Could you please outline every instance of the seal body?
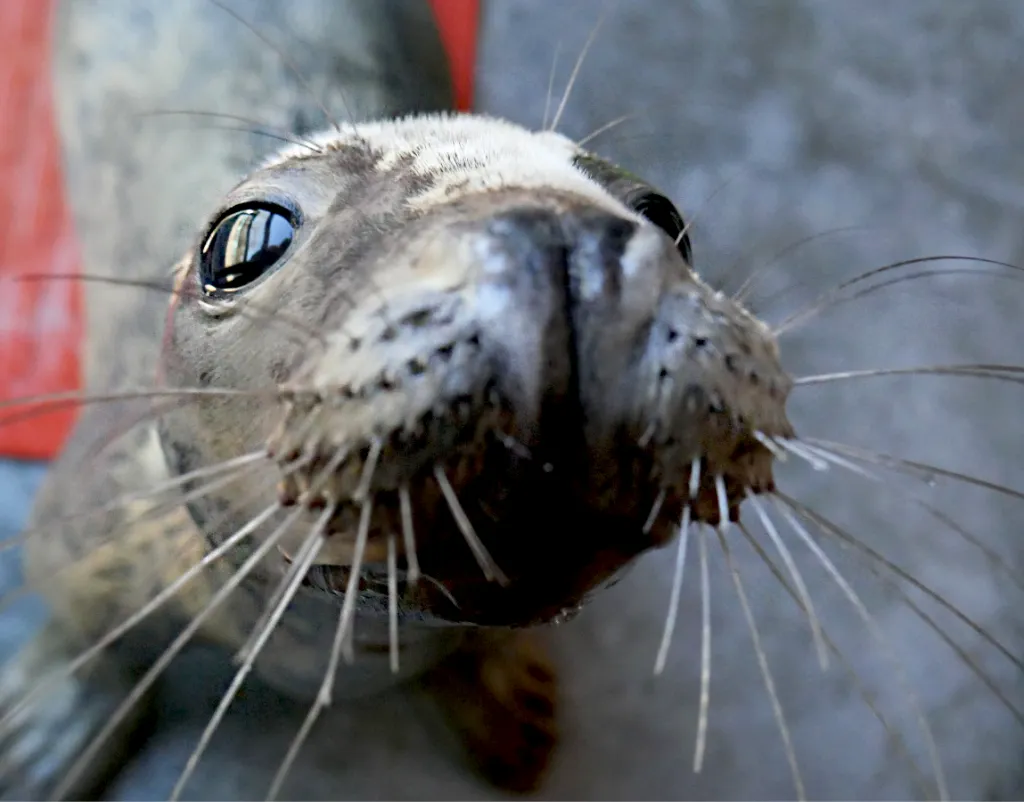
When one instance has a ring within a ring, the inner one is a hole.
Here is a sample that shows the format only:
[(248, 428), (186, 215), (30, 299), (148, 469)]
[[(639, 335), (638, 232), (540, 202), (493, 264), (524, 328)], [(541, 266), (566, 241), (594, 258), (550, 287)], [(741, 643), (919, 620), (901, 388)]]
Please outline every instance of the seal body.
[[(91, 387), (194, 391), (194, 397), (128, 398), (91, 407), (39, 500), (28, 549), (30, 576), (54, 612), (45, 632), (2, 674), (5, 783), (14, 797), (85, 793), (126, 759), (156, 669), (184, 634), (215, 648), (300, 700), (319, 699), (327, 677), (332, 697), (361, 696), (422, 670), (485, 774), (508, 790), (538, 785), (557, 739), (557, 682), (529, 624), (563, 620), (640, 554), (669, 540), (685, 508), (693, 520), (716, 522), (733, 515), (744, 493), (772, 489), (771, 455), (754, 435), (789, 435), (783, 410), (788, 384), (766, 330), (694, 275), (683, 221), (652, 187), (552, 134), (537, 134), (494, 120), (426, 116), (398, 122), (389, 118), (445, 93), (415, 90), (398, 103), (362, 104), (347, 85), (357, 70), (324, 71), (341, 47), (340, 26), (304, 25), (302, 12), (252, 6), (258, 27), (313, 46), (284, 46), (341, 118), (336, 130), (310, 136), (318, 105), (270, 47), (239, 58), (223, 50), (240, 28), (203, 3), (164, 10), (122, 4), (115, 25), (107, 3), (66, 5), (62, 33), (62, 116), (71, 187), (90, 272), (158, 282), (155, 291), (90, 287)], [(231, 134), (199, 148), (196, 136), (139, 123), (129, 112), (156, 109), (219, 109), (224, 98), (301, 140), (253, 169), (254, 141)], [(76, 663), (114, 628), (162, 597), (205, 559), (220, 556), (86, 665)], [(126, 18), (151, 31), (150, 37), (100, 36), (95, 26), (118, 28)], [(391, 600), (397, 598), (399, 674), (391, 672)], [(116, 59), (97, 59), (89, 80), (87, 51), (114, 38)], [(338, 631), (351, 638), (356, 660), (332, 662)], [(255, 523), (246, 541), (228, 550), (228, 541)], [(412, 581), (411, 554), (419, 556), (420, 580)], [(239, 586), (211, 608), (236, 576)]]
[[(552, 132), (533, 132), (497, 119), (425, 113), (375, 122), (340, 122), (326, 134), (299, 137), (223, 194), (183, 240), (184, 254), (170, 270), (173, 235), (231, 170), (239, 151), (161, 155), (167, 170), (194, 169), (194, 181), (138, 210), (129, 196), (145, 186), (102, 181), (127, 117), (107, 75), (104, 96), (86, 104), (67, 87), (61, 109), (79, 229), (111, 231), (86, 240), (87, 264), (114, 264), (136, 284), (168, 271), (145, 305), (90, 304), (89, 382), (92, 387), (158, 380), (154, 390), (88, 409), (42, 492), (26, 543), (27, 573), (51, 605), (52, 621), (6, 673), (5, 722), (15, 734), (6, 754), (8, 786), (14, 793), (84, 794), (114, 765), (162, 667), (190, 643), (207, 642), (240, 661), (239, 683), (250, 670), (300, 700), (365, 695), (440, 664), (429, 678), (484, 774), (503, 787), (527, 791), (541, 780), (557, 740), (557, 686), (551, 666), (528, 628), (567, 618), (641, 553), (670, 541), (681, 513), (712, 524), (734, 516), (745, 493), (772, 489), (772, 453), (762, 440), (793, 435), (783, 409), (790, 385), (768, 329), (693, 273), (686, 224), (670, 201), (646, 183)], [(207, 62), (229, 57), (202, 37), (216, 37), (215, 25), (192, 40), (196, 57), (174, 62), (238, 83), (208, 86), (212, 97), (244, 91), (252, 75)], [(190, 29), (198, 5), (145, 12), (152, 38), (138, 45), (157, 57), (174, 30)], [(68, 4), (58, 29), (79, 43), (115, 19), (105, 7)], [(379, 116), (441, 98), (441, 92), (396, 94), (368, 104)], [(28, 697), (33, 674), (41, 671), (61, 693)], [(70, 43), (60, 51), (66, 81), (82, 60)], [(275, 74), (255, 80), (264, 110)], [(295, 117), (291, 88), (277, 113)], [(112, 203), (93, 202), (95, 192), (111, 192)], [(304, 16), (275, 7), (293, 25)], [(141, 211), (146, 225), (126, 224)]]

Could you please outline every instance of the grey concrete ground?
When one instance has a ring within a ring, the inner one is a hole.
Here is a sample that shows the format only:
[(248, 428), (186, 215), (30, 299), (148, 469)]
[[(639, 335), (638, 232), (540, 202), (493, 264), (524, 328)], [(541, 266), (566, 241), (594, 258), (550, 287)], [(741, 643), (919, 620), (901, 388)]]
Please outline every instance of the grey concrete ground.
[[(560, 129), (578, 138), (626, 112), (638, 115), (595, 142), (595, 148), (658, 183), (693, 219), (697, 266), (731, 290), (755, 267), (763, 268), (754, 307), (776, 321), (835, 282), (892, 259), (957, 252), (1024, 263), (1024, 60), (1024, 5), (1013, 0), (854, 2), (834, 0), (624, 0), (612, 6), (570, 98)], [(650, 676), (669, 591), (670, 552), (653, 554), (574, 622), (553, 634), (567, 682), (566, 742), (544, 796), (552, 798), (786, 798), (794, 795), (791, 776), (739, 606), (718, 548), (711, 549), (713, 655), (707, 761), (701, 775), (690, 771), (698, 699), (699, 587), (696, 560), (688, 565), (680, 629), (664, 676)], [(1020, 798), (1024, 727), (889, 584), (879, 583), (850, 552), (829, 551), (862, 595), (902, 666), (906, 682), (819, 566), (797, 554), (825, 625), (927, 775), (924, 742), (906, 703), (909, 686), (929, 715), (954, 798)], [(907, 494), (920, 491), (1003, 555), (1011, 569), (1021, 567), (1020, 503), (953, 482), (877, 484), (837, 469), (823, 473), (788, 464), (781, 473), (783, 489), (826, 513), (941, 592), (1019, 656), (1024, 642), (1021, 590), (961, 537), (940, 526)], [(791, 414), (801, 432), (930, 461), (1005, 484), (1024, 488), (1021, 387), (968, 379), (901, 376), (797, 389)], [(974, 275), (915, 281), (833, 310), (783, 339), (785, 362), (798, 375), (845, 369), (957, 362), (1021, 363), (1024, 289), (1018, 282)], [(840, 662), (819, 672), (805, 620), (741, 541), (735, 545), (809, 795), (815, 798), (903, 798), (922, 795), (913, 769), (880, 725)], [(404, 691), (326, 715), (295, 773), (289, 794), (297, 798), (491, 798), (495, 794), (469, 774), (421, 698)], [(589, 0), (493, 0), (485, 5), (478, 107), (533, 126), (543, 119), (549, 69), (557, 50), (556, 95), (603, 5)], [(256, 688), (240, 697), (196, 774), (189, 795), (205, 798), (249, 798), (261, 794), (305, 711)], [(180, 666), (168, 687), (161, 729), (113, 791), (118, 799), (158, 798), (166, 794), (223, 686), (208, 680), (213, 670), (198, 659)], [(1024, 704), (1021, 671), (969, 628), (916, 591), (911, 598), (930, 613), (1012, 703)], [(26, 482), (5, 472), (4, 528), (14, 528)], [(782, 250), (806, 237), (832, 232), (775, 261)]]

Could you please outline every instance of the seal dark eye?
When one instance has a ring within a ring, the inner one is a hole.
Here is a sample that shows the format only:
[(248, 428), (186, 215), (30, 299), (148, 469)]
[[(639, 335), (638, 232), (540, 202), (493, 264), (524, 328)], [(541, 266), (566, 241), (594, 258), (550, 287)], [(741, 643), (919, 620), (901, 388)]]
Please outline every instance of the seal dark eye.
[(254, 281), (271, 269), (282, 257), (292, 242), (296, 228), (296, 216), (285, 207), (274, 204), (252, 204), (229, 211), (217, 222), (203, 244), (199, 256), (199, 279), (205, 295), (218, 295), (236, 292)]
[(685, 230), (685, 222), (673, 203), (663, 195), (653, 192), (646, 192), (632, 199), (630, 204), (634, 210), (662, 229), (674, 240), (678, 240), (678, 248), (681, 254), (688, 264), (692, 264), (692, 249), (688, 233), (679, 238)]

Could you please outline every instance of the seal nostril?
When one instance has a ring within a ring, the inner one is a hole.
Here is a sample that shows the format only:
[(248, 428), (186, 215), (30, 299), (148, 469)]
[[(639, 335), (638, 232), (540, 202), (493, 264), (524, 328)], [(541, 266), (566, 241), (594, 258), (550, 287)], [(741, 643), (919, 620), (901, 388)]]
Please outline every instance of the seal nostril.
[(702, 336), (698, 336), (693, 339), (693, 343), (695, 347), (700, 349), (705, 348), (708, 344), (708, 338)]
[(603, 211), (589, 210), (577, 214), (566, 223), (573, 235), (574, 249), (571, 260), (577, 291), (583, 299), (616, 298), (621, 294), (623, 278), (621, 260), (628, 244), (637, 228), (636, 222)]

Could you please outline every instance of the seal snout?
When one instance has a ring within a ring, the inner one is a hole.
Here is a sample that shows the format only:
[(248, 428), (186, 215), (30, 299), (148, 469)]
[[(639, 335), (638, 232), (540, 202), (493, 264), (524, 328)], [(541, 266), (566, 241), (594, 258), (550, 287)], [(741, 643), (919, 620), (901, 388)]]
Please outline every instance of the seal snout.
[[(426, 572), (463, 596), (487, 578), (509, 579), (516, 591), (504, 597), (510, 621), (525, 612), (562, 608), (638, 553), (669, 540), (674, 531), (671, 519), (690, 503), (694, 520), (716, 521), (722, 510), (722, 487), (732, 516), (746, 492), (772, 488), (771, 457), (756, 435), (785, 436), (791, 432), (783, 407), (790, 386), (769, 331), (743, 308), (704, 285), (684, 260), (673, 237), (640, 217), (560, 194), (527, 202), (495, 201), (492, 209), (424, 231), (402, 244), (414, 257), (393, 257), (378, 268), (372, 288), (338, 316), (324, 350), (312, 356), (291, 381), (289, 407), (271, 443), (283, 469), (306, 455), (310, 461), (282, 484), (282, 500), (317, 508), (338, 506), (322, 561), (341, 566), (349, 560), (364, 501), (373, 500), (367, 559), (378, 558), (388, 535), (415, 526), (419, 559)], [(517, 599), (537, 568), (539, 555), (563, 577), (544, 598)], [(494, 615), (498, 598), (477, 588), (481, 602)], [(688, 484), (696, 463), (703, 469), (696, 494)], [(656, 506), (665, 514), (650, 527), (644, 524)], [(326, 470), (332, 475), (317, 485), (316, 476)]]

